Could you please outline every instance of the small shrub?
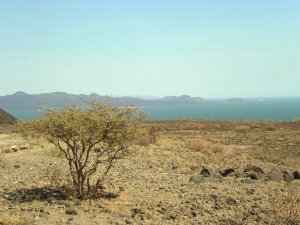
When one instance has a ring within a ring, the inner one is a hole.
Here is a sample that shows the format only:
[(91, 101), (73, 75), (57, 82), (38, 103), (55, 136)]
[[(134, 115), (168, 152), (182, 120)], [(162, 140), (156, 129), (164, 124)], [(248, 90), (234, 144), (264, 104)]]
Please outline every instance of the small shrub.
[(280, 222), (287, 225), (299, 225), (300, 221), (300, 192), (298, 191), (290, 191), (290, 192), (277, 196), (272, 202), (272, 206), (275, 213), (276, 218), (276, 221)]
[(146, 146), (145, 147), (149, 146), (152, 142), (151, 143), (151, 138), (148, 136), (141, 136), (143, 135), (139, 136), (135, 141), (135, 144), (142, 146)]
[(6, 151), (5, 153), (5, 149), (1, 148), (0, 149), (0, 166), (4, 165), (3, 164), (3, 162), (5, 155)]
[(157, 138), (158, 128), (154, 126), (151, 126), (149, 130), (149, 136), (151, 140), (152, 143), (156, 143), (157, 142)]
[(155, 144), (157, 141), (157, 137), (158, 129), (154, 126), (150, 126), (152, 127), (141, 128), (138, 133), (136, 140), (135, 139), (135, 144), (142, 146), (149, 146), (151, 144)]
[(224, 146), (219, 144), (214, 144), (205, 140), (198, 138), (195, 138), (188, 140), (186, 144), (189, 149), (191, 150), (204, 152), (208, 152), (210, 151), (214, 153), (220, 153), (224, 150)]

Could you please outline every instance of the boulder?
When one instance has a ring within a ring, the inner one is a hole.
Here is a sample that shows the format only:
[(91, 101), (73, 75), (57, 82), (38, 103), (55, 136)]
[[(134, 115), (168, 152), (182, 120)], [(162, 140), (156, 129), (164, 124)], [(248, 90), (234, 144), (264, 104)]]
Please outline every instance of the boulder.
[(219, 170), (220, 174), (224, 177), (226, 177), (230, 174), (235, 172), (236, 171), (232, 168), (225, 168), (227, 169), (223, 169)]
[(246, 175), (246, 177), (248, 177), (252, 179), (252, 180), (256, 180), (260, 179), (260, 175), (258, 173), (254, 172), (247, 172)]
[(11, 151), (16, 152), (20, 149), (19, 148), (17, 145), (12, 145), (10, 148)]
[(300, 170), (297, 170), (293, 172), (293, 175), (294, 179), (300, 179)]
[(78, 215), (77, 211), (73, 208), (67, 208), (65, 211), (66, 214), (71, 215)]
[(226, 200), (226, 204), (231, 205), (237, 205), (238, 204), (238, 200), (234, 199), (236, 198), (231, 197), (227, 197)]
[(205, 177), (213, 176), (215, 173), (214, 169), (210, 167), (203, 167), (201, 171), (200, 170), (200, 175), (204, 176)]
[(30, 148), (30, 144), (28, 143), (21, 145), (20, 148), (22, 150), (29, 149)]

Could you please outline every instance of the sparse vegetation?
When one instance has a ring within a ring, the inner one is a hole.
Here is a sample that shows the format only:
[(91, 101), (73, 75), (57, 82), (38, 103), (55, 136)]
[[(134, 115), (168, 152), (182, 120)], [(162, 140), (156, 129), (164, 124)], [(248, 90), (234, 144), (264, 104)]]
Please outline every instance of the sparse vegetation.
[(0, 215), (0, 224), (3, 225), (29, 225), (28, 221), (26, 219), (16, 215), (12, 215), (6, 214), (4, 215)]
[(3, 164), (3, 160), (5, 156), (5, 150), (2, 148), (0, 148), (0, 166), (4, 165)]
[(207, 152), (219, 153), (223, 151), (225, 147), (219, 144), (215, 144), (205, 140), (198, 138), (194, 138), (187, 141), (187, 147), (192, 150), (196, 151)]
[[(170, 121), (143, 121), (137, 126), (139, 120), (135, 120), (130, 128), (137, 138), (132, 138), (133, 144), (130, 148), (130, 157), (119, 157), (114, 164), (95, 197), (102, 195), (102, 199), (71, 199), (78, 196), (64, 152), (42, 138), (37, 139), (38, 132), (34, 129), (36, 135), (29, 135), (25, 138), (16, 133), (3, 133), (0, 137), (0, 144), (9, 151), (5, 156), (5, 167), (0, 168), (1, 178), (0, 186), (1, 192), (0, 202), (2, 206), (0, 213), (18, 214), (21, 208), (22, 218), (28, 216), (30, 223), (47, 224), (92, 224), (96, 221), (100, 224), (122, 223), (165, 224), (246, 224), (298, 225), (290, 215), (297, 216), (298, 201), (294, 201), (299, 193), (299, 170), (300, 160), (298, 140), (300, 129), (299, 123), (291, 122), (214, 121), (196, 120)], [(102, 162), (91, 178), (92, 185), (102, 176), (105, 168), (109, 163)], [(16, 151), (10, 150), (13, 145), (21, 146), (25, 143), (33, 143), (30, 148)], [(72, 120), (57, 120), (68, 124), (62, 128), (66, 131), (75, 122), (76, 117)], [(240, 126), (248, 126), (249, 130), (240, 132), (234, 129)], [(77, 129), (90, 126), (79, 122)], [(154, 132), (155, 138), (151, 138), (151, 127), (155, 127)], [(61, 142), (61, 146), (67, 147), (66, 143)], [(91, 162), (96, 159), (93, 155)], [(274, 126), (274, 130), (267, 130)], [(130, 141), (126, 144), (128, 149)], [(137, 143), (143, 144), (141, 148)], [(88, 189), (85, 182), (84, 188)], [(52, 128), (58, 129), (58, 125)], [(29, 130), (30, 126), (24, 128)], [(142, 138), (146, 138), (144, 143)]]
[(289, 225), (299, 225), (300, 223), (300, 194), (299, 189), (295, 191), (294, 190), (290, 190), (289, 192), (276, 196), (272, 202), (273, 209), (275, 213), (276, 218), (275, 218), (279, 223), (279, 220), (282, 224)]
[(135, 144), (142, 146), (149, 146), (151, 144), (155, 144), (157, 141), (158, 131), (156, 127), (154, 126), (145, 126), (140, 128), (136, 139), (135, 142)]
[(68, 162), (70, 177), (72, 181), (72, 188), (76, 198), (93, 198), (99, 196), (103, 189), (103, 183), (104, 179), (117, 160), (125, 156), (130, 142), (133, 141), (136, 133), (136, 128), (137, 122), (143, 117), (134, 108), (125, 108), (121, 109), (105, 104), (95, 102), (88, 108), (83, 110), (76, 106), (70, 106), (62, 110), (46, 110), (44, 119), (22, 122), (22, 131), (29, 131), (40, 134), (59, 149), (64, 155)]
[(241, 132), (243, 133), (249, 131), (250, 129), (250, 127), (248, 126), (236, 126), (234, 129), (234, 131)]

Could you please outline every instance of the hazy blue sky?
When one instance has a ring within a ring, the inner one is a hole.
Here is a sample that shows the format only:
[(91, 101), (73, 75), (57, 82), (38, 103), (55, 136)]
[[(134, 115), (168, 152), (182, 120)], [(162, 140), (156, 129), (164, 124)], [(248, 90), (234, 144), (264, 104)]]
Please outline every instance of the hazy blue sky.
[(300, 96), (300, 0), (138, 0), (84, 0), (80, 1), (52, 0), (0, 0), (0, 95), (10, 94), (19, 90), (31, 93), (62, 91), (73, 93), (87, 93), (96, 92), (103, 95), (152, 95), (156, 96), (188, 94), (194, 96), (210, 97), (283, 96)]

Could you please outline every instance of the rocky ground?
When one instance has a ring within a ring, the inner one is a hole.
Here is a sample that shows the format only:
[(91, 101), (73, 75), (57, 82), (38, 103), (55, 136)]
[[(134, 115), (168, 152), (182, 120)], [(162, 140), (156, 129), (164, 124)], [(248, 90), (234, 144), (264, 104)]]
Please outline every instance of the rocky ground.
[[(289, 211), (300, 212), (300, 124), (296, 123), (269, 123), (207, 121), (177, 122), (150, 122), (146, 126), (155, 126), (157, 130), (157, 143), (140, 142), (145, 146), (136, 145), (131, 147), (130, 154), (115, 165), (105, 182), (106, 190), (110, 194), (105, 198), (90, 201), (68, 200), (58, 192), (50, 188), (49, 173), (64, 168), (64, 160), (51, 145), (40, 139), (25, 138), (9, 130), (2, 129), (0, 135), (0, 148), (6, 152), (1, 160), (0, 175), (0, 224), (88, 224), (192, 224), (280, 224), (286, 222)], [(283, 211), (276, 202), (294, 202), (288, 200), (289, 195), (293, 199), (299, 199), (292, 204), (286, 204)]]

